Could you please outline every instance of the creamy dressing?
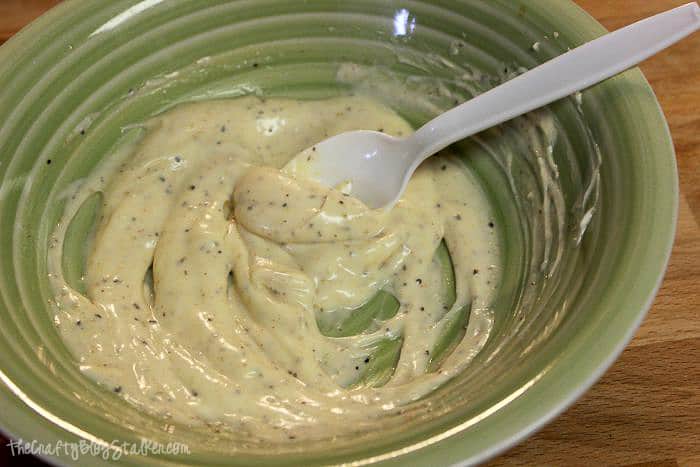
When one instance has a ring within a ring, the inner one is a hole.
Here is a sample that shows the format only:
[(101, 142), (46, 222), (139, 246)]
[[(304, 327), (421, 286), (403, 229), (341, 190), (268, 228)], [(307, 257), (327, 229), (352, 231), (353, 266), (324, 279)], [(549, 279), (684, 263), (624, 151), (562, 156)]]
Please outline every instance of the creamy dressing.
[[(100, 191), (104, 196), (86, 268), (84, 296), (66, 282), (61, 269), (61, 247), (49, 250), (50, 277), (56, 293), (56, 325), (85, 373), (144, 410), (185, 424), (212, 424), (273, 441), (330, 437), (357, 430), (421, 398), (464, 369), (487, 341), (493, 320), (489, 306), (499, 280), (499, 257), (493, 220), (484, 193), (457, 160), (446, 154), (432, 157), (417, 170), (398, 205), (388, 212), (370, 210), (356, 199), (280, 170), (296, 154), (329, 136), (356, 129), (374, 129), (398, 136), (413, 131), (408, 124), (390, 109), (366, 98), (356, 96), (318, 101), (246, 98), (181, 105), (145, 123), (145, 136), (118, 159), (109, 160), (78, 189), (54, 235), (62, 242), (71, 219), (85, 199)], [(321, 331), (320, 323), (343, 321), (369, 301), (392, 296), (399, 302), (395, 315), (376, 318), (360, 334), (331, 337)], [(465, 335), (437, 366), (431, 359), (449, 324), (466, 309), (469, 314)], [(453, 299), (447, 299), (442, 265), (435, 257), (443, 239), (449, 250), (456, 280)], [(379, 380), (366, 378), (390, 345), (399, 348), (394, 372)]]

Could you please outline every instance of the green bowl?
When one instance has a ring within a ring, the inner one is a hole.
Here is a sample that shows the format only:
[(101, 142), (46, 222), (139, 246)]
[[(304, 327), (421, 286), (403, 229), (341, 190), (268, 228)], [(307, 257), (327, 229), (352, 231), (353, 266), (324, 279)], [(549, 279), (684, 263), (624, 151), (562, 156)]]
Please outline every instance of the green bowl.
[[(253, 0), (192, 2), (185, 0), (124, 0), (108, 2), (68, 0), (46, 14), (0, 48), (0, 340), (0, 426), (13, 437), (45, 443), (90, 441), (103, 446), (119, 441), (101, 456), (71, 457), (71, 450), (52, 456), (58, 462), (79, 465), (107, 464), (119, 456), (126, 465), (224, 464), (231, 465), (309, 465), (347, 462), (428, 465), (483, 461), (519, 441), (561, 412), (598, 379), (628, 342), (649, 307), (663, 275), (674, 236), (678, 198), (676, 165), (668, 129), (653, 93), (639, 70), (630, 71), (584, 92), (580, 103), (573, 99), (561, 100), (544, 111), (563, 129), (554, 149), (564, 220), (555, 233), (562, 250), (557, 270), (536, 267), (554, 252), (542, 250), (536, 233), (548, 221), (519, 195), (531, 190), (545, 192), (532, 157), (523, 154), (508, 161), (487, 154), (499, 141), (518, 140), (518, 121), (453, 147), (493, 201), (502, 229), (505, 275), (494, 309), (497, 324), (487, 345), (465, 373), (413, 406), (398, 424), (388, 423), (358, 438), (274, 446), (243, 445), (221, 435), (168, 423), (141, 413), (81, 374), (76, 361), (61, 341), (53, 323), (46, 259), (68, 190), (129, 135), (124, 129), (179, 102), (253, 94), (313, 98), (351, 93), (359, 87), (381, 95), (416, 126), (437, 112), (492, 85), (521, 67), (530, 67), (606, 31), (572, 2), (560, 0), (429, 1)], [(189, 455), (162, 453), (145, 456), (121, 455), (115, 446), (147, 439), (161, 444), (176, 441), (189, 445)], [(422, 98), (410, 103), (391, 98), (391, 81), (408, 86)], [(341, 72), (350, 63), (365, 71), (351, 80)]]

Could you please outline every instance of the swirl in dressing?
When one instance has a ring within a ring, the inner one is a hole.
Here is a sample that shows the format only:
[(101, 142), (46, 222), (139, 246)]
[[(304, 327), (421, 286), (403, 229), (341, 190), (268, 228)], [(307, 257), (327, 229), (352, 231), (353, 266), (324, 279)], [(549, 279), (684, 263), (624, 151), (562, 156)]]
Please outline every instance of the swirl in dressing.
[[(321, 438), (355, 430), (428, 394), (463, 369), (485, 344), (492, 326), (491, 302), (499, 277), (499, 252), (488, 204), (476, 181), (449, 155), (434, 156), (418, 169), (401, 200), (391, 212), (372, 211), (355, 199), (279, 170), (297, 153), (328, 136), (355, 129), (378, 129), (397, 136), (412, 131), (408, 124), (388, 108), (366, 98), (352, 97), (313, 101), (247, 98), (181, 105), (145, 123), (145, 136), (126, 151), (122, 162), (109, 162), (82, 184), (55, 233), (62, 241), (72, 217), (91, 194), (102, 191), (103, 200), (86, 267), (84, 295), (65, 279), (61, 270), (61, 248), (51, 249), (49, 261), (57, 308), (55, 321), (85, 373), (146, 411), (187, 424), (214, 423), (270, 440)], [(395, 297), (399, 305), (394, 315), (373, 319), (364, 331), (352, 335), (323, 333), (321, 323), (347, 317), (376, 296)], [(465, 334), (437, 366), (432, 357), (449, 324), (466, 309), (469, 316)], [(441, 265), (435, 256), (443, 240), (448, 247), (456, 280), (453, 297), (446, 300)], [(366, 378), (387, 355), (395, 355), (384, 378)]]

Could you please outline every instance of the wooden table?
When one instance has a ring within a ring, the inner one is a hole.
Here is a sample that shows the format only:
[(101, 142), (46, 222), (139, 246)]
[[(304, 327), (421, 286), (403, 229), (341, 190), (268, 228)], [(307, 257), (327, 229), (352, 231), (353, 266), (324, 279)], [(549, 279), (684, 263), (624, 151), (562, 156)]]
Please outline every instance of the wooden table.
[[(603, 378), (577, 403), (557, 419), (518, 447), (492, 461), (489, 465), (620, 465), (653, 466), (700, 465), (700, 33), (644, 63), (642, 69), (654, 88), (668, 120), (675, 143), (680, 174), (681, 196), (678, 231), (667, 275), (653, 307), (631, 344)], [(609, 29), (614, 29), (660, 11), (682, 4), (687, 0), (575, 0)], [(0, 42), (7, 39), (25, 24), (60, 0), (0, 0)]]

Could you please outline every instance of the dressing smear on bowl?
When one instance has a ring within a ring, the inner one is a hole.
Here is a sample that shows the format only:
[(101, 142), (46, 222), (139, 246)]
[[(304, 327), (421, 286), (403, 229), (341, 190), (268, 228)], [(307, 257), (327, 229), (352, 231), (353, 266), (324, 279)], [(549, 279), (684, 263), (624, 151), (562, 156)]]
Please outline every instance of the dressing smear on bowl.
[[(463, 370), (486, 343), (494, 320), (489, 306), (498, 287), (501, 266), (495, 225), (485, 196), (475, 179), (448, 153), (432, 157), (417, 170), (400, 202), (389, 212), (371, 210), (339, 189), (330, 189), (280, 170), (299, 152), (332, 135), (356, 129), (374, 129), (399, 136), (413, 129), (391, 109), (367, 98), (354, 96), (314, 101), (249, 98), (182, 104), (144, 123), (142, 138), (107, 159), (102, 167), (79, 187), (54, 235), (61, 246), (49, 251), (50, 276), (56, 297), (55, 323), (85, 374), (149, 413), (186, 424), (213, 424), (272, 441), (324, 438), (354, 431), (425, 396)], [(79, 246), (87, 251), (83, 275), (67, 274), (63, 265), (80, 225), (95, 225)]]

